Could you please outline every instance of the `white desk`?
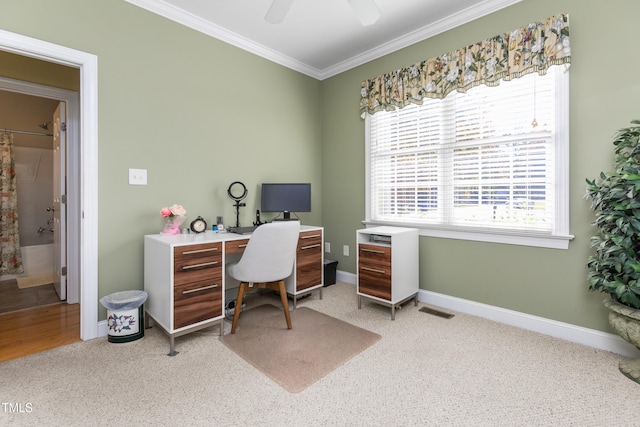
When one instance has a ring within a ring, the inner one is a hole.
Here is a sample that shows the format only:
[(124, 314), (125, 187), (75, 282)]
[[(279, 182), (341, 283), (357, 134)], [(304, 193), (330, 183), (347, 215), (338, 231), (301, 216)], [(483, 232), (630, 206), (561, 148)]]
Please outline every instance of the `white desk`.
[[(146, 325), (150, 324), (149, 317), (169, 336), (170, 356), (176, 355), (174, 338), (218, 323), (223, 336), (223, 328), (226, 290), (238, 286), (237, 282), (226, 275), (226, 263), (239, 259), (251, 235), (240, 235), (235, 233), (206, 231), (200, 234), (181, 234), (170, 236), (157, 234), (144, 236), (144, 290), (149, 294), (145, 306)], [(321, 299), (324, 280), (323, 255), (323, 227), (301, 226), (295, 266), (291, 276), (285, 280), (287, 294), (293, 298), (293, 307), (295, 310), (298, 297), (319, 289)]]

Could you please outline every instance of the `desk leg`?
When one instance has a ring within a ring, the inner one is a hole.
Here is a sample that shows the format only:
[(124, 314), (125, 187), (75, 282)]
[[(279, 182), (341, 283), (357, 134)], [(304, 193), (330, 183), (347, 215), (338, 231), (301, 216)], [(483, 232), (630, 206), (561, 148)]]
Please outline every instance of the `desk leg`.
[(169, 352), (167, 355), (171, 357), (177, 356), (176, 355), (180, 352), (176, 352), (175, 349), (175, 337), (172, 335), (170, 335), (169, 338), (170, 351)]

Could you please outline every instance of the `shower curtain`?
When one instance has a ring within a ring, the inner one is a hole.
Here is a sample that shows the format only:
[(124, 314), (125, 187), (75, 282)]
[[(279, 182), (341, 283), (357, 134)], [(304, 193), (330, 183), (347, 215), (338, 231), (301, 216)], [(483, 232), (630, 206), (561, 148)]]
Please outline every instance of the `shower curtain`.
[(17, 202), (17, 193), (16, 176), (14, 156), (13, 135), (4, 131), (0, 136), (0, 251), (0, 274), (16, 274), (24, 272), (19, 245)]

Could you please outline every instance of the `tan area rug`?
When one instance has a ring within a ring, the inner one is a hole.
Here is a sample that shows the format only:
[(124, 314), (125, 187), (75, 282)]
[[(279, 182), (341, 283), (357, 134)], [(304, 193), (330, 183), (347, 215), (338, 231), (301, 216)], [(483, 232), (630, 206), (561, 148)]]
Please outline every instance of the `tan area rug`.
[(266, 304), (242, 312), (235, 334), (228, 334), (220, 338), (223, 343), (237, 354), (291, 393), (298, 393), (325, 376), (379, 340), (381, 336), (372, 332), (305, 307), (291, 311), (292, 329), (288, 331), (282, 308)]

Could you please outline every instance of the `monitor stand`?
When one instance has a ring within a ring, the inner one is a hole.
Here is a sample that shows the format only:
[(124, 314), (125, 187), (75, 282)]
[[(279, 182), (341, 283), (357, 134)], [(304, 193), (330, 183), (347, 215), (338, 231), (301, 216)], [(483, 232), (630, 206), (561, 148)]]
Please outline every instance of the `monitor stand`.
[(282, 218), (278, 217), (273, 219), (272, 221), (299, 221), (299, 219), (297, 218), (291, 218), (290, 212), (289, 211), (285, 211), (283, 212), (283, 216)]

